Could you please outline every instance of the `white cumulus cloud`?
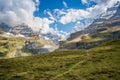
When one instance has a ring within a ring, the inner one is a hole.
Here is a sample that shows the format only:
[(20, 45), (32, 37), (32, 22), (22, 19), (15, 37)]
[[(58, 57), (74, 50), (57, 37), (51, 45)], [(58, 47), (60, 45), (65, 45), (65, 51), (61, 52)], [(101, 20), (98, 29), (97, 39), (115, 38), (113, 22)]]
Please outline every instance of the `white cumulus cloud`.
[(87, 17), (89, 13), (87, 12), (89, 11), (86, 11), (78, 9), (68, 9), (65, 16), (62, 16), (59, 21), (63, 24), (67, 24), (71, 22), (77, 22), (75, 21), (80, 20)]
[(4, 23), (8, 25), (13, 27), (20, 24), (24, 23), (33, 29), (33, 30), (38, 32), (39, 30), (40, 29), (41, 29), (41, 33), (46, 34), (50, 32), (51, 28), (48, 26), (54, 22), (54, 21), (47, 18), (43, 18), (37, 17), (34, 16), (34, 12), (37, 10), (37, 6), (38, 7), (40, 2), (38, 1), (40, 0), (0, 0), (0, 23)]
[(37, 7), (40, 5), (40, 1), (38, 0), (0, 0), (0, 24), (3, 23), (4, 23), (12, 27), (15, 27), (17, 25), (23, 24), (23, 23), (27, 25), (31, 28), (34, 30), (32, 31), (39, 32), (39, 30), (41, 34), (45, 36), (43, 37), (47, 37), (48, 34), (52, 34), (50, 35), (55, 37), (54, 38), (53, 41), (55, 38), (57, 42), (57, 40), (66, 39), (66, 37), (67, 33), (66, 33), (62, 31), (62, 32), (57, 29), (51, 28), (50, 25), (51, 24), (55, 22), (55, 18), (54, 17), (51, 13), (52, 12), (46, 11), (46, 13), (51, 17), (47, 18), (42, 18), (34, 16), (34, 12), (40, 9)]
[[(75, 21), (81, 20), (87, 18), (94, 18), (92, 19), (98, 18), (96, 17), (107, 10), (107, 8), (113, 7), (112, 6), (116, 3), (118, 2), (116, 1), (120, 1), (120, 0), (91, 0), (89, 1), (93, 1), (98, 4), (95, 4), (97, 5), (88, 8), (84, 10), (82, 9), (68, 9), (65, 11), (65, 15), (60, 18), (59, 21), (59, 22), (63, 24), (67, 24), (73, 22), (77, 22)], [(87, 4), (88, 1), (86, 0), (82, 0), (84, 4), (85, 2)]]

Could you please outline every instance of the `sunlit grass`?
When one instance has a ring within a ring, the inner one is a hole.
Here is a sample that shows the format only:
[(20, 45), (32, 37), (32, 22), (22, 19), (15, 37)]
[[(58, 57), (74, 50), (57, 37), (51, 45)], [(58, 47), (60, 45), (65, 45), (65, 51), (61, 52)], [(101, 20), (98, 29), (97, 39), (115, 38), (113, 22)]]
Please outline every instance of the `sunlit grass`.
[(120, 41), (118, 40), (114, 41), (112, 41), (108, 43), (102, 44), (102, 45), (92, 49), (88, 50), (78, 50), (62, 51), (54, 52), (46, 54), (35, 55), (35, 56), (22, 57), (10, 59), (1, 59), (0, 62), (0, 80), (119, 80), (120, 76), (119, 77), (120, 71), (120, 53), (119, 55), (120, 49), (119, 50), (120, 46), (119, 45)]
[(95, 42), (104, 40), (104, 38), (91, 38), (89, 39), (85, 39), (82, 41), (80, 42)]

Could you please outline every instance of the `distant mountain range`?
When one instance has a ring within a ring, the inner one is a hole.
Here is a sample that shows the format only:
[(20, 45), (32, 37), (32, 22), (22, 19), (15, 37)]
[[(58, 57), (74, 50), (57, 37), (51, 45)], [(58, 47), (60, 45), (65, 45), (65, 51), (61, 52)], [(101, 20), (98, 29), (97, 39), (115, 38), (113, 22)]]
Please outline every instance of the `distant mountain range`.
[(71, 37), (73, 37), (73, 38), (78, 36), (76, 35), (80, 36), (79, 35), (87, 33), (94, 33), (99, 31), (98, 28), (100, 29), (104, 29), (102, 30), (106, 29), (100, 26), (104, 26), (108, 27), (113, 26), (117, 26), (118, 25), (119, 27), (120, 23), (120, 4), (116, 4), (116, 5), (111, 8), (110, 8), (105, 12), (100, 15), (99, 18), (95, 19), (92, 24), (88, 26), (88, 27), (81, 31), (76, 32), (72, 34), (71, 33)]
[(60, 49), (86, 49), (91, 48), (100, 44), (103, 42), (114, 39), (120, 39), (120, 3), (116, 3), (118, 4), (114, 5), (114, 7), (107, 9), (107, 11), (103, 13), (98, 17), (100, 18), (95, 19), (93, 22), (93, 23), (83, 30), (76, 32), (71, 34), (69, 38), (65, 41), (61, 41), (60, 44), (61, 42), (60, 47)]
[[(102, 43), (103, 42), (114, 39), (120, 39), (120, 3), (118, 3), (111, 8), (107, 9), (107, 11), (103, 13), (98, 17), (100, 18), (95, 19), (92, 24), (91, 24), (86, 28), (85, 29), (71, 34), (69, 38), (65, 41), (60, 41), (60, 45), (59, 49), (88, 49), (98, 45)], [(47, 52), (51, 51), (52, 49), (52, 51), (57, 48), (59, 44), (58, 39), (59, 37), (56, 35), (50, 33), (46, 34), (42, 34), (34, 32), (28, 25), (24, 24), (18, 25), (13, 27), (11, 26), (6, 25), (5, 23), (1, 23), (0, 26), (0, 33), (6, 33), (13, 36), (12, 37), (16, 36), (21, 37), (21, 36), (24, 37), (30, 37), (34, 38), (34, 36), (38, 36), (43, 40), (40, 40), (38, 41), (44, 45), (42, 45), (45, 50), (46, 51), (42, 50), (40, 51), (46, 52), (47, 49)]]
[[(56, 39), (48, 39), (44, 37), (46, 35), (42, 35), (33, 31), (30, 27), (25, 24), (18, 25), (14, 27), (9, 26), (3, 23), (1, 24), (0, 25), (0, 56), (1, 54), (3, 58), (9, 58), (21, 56), (26, 56), (36, 54), (51, 52), (58, 48), (57, 41), (55, 44), (55, 41), (52, 41)], [(48, 37), (50, 38), (49, 35)]]
[(47, 40), (51, 40), (55, 42), (56, 46), (57, 45), (59, 44), (58, 39), (59, 41), (59, 37), (55, 34), (48, 33), (46, 34), (41, 34), (40, 32), (36, 32), (31, 29), (32, 28), (27, 25), (23, 23), (23, 24), (12, 27), (5, 24), (6, 23), (1, 23), (0, 26), (0, 32), (8, 33), (16, 36), (21, 36), (28, 37), (32, 37), (36, 35), (38, 35), (43, 38)]

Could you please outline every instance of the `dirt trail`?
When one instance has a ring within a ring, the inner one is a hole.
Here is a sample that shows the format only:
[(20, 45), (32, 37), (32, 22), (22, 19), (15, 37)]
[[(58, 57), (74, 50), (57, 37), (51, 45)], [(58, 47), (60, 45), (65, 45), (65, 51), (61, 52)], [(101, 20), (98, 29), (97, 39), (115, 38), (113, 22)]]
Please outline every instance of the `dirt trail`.
[(52, 79), (50, 80), (55, 80), (60, 77), (70, 72), (76, 67), (80, 64), (86, 61), (84, 60), (82, 61), (81, 61), (72, 66), (71, 68), (63, 73), (56, 76)]
[(73, 66), (63, 73), (58, 75), (51, 79), (52, 80), (57, 80), (57, 78), (58, 78), (65, 75), (66, 74), (72, 71), (73, 69), (74, 71), (74, 67), (75, 69), (78, 65), (83, 63), (87, 61), (90, 57), (89, 52), (88, 54), (88, 50), (86, 54), (88, 55), (84, 57), (86, 58), (85, 59), (81, 61), (80, 61), (77, 63), (73, 65)]

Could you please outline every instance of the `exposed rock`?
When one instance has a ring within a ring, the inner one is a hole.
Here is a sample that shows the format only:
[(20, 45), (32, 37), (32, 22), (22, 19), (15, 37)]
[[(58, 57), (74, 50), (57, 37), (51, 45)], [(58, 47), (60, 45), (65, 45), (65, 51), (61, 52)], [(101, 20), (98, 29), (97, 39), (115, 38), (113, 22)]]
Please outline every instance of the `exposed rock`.
[[(108, 9), (107, 12), (101, 14), (101, 15), (98, 19), (94, 20), (92, 24), (83, 30), (81, 31), (76, 32), (71, 34), (69, 38), (65, 41), (63, 42), (65, 43), (61, 43), (59, 49), (87, 49), (97, 46), (102, 43), (106, 41), (115, 39), (116, 40), (120, 39), (120, 3), (117, 4), (113, 7)], [(91, 39), (83, 39), (83, 36), (84, 38), (86, 34), (89, 34), (89, 37), (91, 37)]]
[(23, 35), (27, 37), (32, 37), (33, 36), (33, 32), (31, 28), (24, 24), (20, 24), (22, 25), (18, 25), (16, 26), (11, 28), (9, 32), (15, 35), (21, 34), (22, 35)]

